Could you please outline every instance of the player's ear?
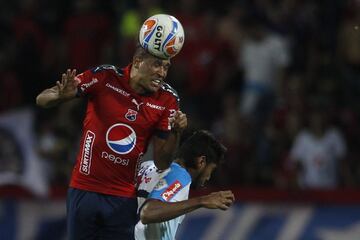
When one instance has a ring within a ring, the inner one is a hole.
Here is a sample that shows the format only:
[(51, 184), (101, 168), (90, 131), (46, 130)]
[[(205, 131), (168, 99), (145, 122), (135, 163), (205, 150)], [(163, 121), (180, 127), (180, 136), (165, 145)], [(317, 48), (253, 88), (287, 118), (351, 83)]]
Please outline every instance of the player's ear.
[(134, 68), (139, 69), (142, 61), (142, 58), (140, 57), (135, 57), (133, 60), (133, 64)]
[(195, 161), (195, 165), (197, 169), (203, 169), (206, 165), (206, 156), (202, 155), (203, 156), (196, 157)]

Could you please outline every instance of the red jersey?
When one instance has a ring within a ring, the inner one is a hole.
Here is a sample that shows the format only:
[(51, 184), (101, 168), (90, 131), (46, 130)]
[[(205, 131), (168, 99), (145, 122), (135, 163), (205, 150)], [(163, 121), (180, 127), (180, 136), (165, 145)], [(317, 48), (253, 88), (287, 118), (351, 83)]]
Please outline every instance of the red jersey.
[(165, 132), (172, 130), (168, 120), (178, 109), (178, 97), (176, 93), (168, 84), (164, 84), (160, 90), (151, 95), (138, 95), (129, 87), (130, 66), (120, 69), (110, 65), (105, 65), (85, 72), (77, 76), (80, 80), (78, 88), (80, 95), (86, 96), (88, 100), (86, 115), (83, 124), (83, 132), (80, 147), (72, 174), (70, 186), (79, 189), (125, 197), (135, 197), (135, 174), (137, 162), (146, 151), (150, 139), (156, 131)]

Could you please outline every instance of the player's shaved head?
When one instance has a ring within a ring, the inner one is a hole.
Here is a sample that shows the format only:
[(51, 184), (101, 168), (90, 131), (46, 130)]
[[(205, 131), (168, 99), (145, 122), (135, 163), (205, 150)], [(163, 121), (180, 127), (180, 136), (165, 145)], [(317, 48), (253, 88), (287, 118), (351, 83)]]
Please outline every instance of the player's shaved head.
[(142, 60), (149, 57), (154, 57), (146, 51), (139, 43), (136, 47), (136, 49), (133, 56), (133, 61), (135, 61), (135, 59), (140, 59)]

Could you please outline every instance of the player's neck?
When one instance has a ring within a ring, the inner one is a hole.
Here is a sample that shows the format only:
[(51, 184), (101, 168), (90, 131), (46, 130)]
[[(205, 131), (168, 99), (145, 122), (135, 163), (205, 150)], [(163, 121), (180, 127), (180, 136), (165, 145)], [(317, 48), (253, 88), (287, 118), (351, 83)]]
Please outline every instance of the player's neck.
[[(134, 72), (134, 75), (132, 70), (130, 74), (129, 84), (130, 88), (137, 94), (143, 96), (149, 96), (154, 94), (154, 92), (152, 92), (147, 89), (140, 84), (140, 80)], [(134, 71), (136, 71), (135, 69)]]
[(138, 83), (137, 79), (133, 78), (130, 77), (129, 84), (130, 88), (136, 93), (140, 95), (143, 95), (145, 92), (144, 88), (140, 85)]
[(182, 159), (177, 158), (177, 159), (174, 160), (174, 162), (178, 164), (182, 167), (186, 169), (186, 170), (189, 174), (191, 177), (191, 178), (193, 181), (198, 177), (199, 173), (198, 171), (192, 168), (186, 168), (184, 160)]
[(139, 79), (135, 76), (137, 76), (136, 70), (137, 71), (134, 67), (135, 66), (131, 66), (130, 72), (129, 85), (132, 90), (136, 93), (140, 95), (144, 94), (145, 93), (145, 89), (139, 84)]
[(182, 159), (178, 158), (173, 161), (178, 164), (184, 168), (185, 168), (185, 163)]

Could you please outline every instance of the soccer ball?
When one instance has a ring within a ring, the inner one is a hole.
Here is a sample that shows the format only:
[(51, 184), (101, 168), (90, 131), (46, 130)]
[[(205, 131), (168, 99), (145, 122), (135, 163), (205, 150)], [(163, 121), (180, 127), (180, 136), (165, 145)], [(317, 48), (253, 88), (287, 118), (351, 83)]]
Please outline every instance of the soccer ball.
[(147, 50), (150, 54), (163, 59), (168, 59), (173, 57), (179, 53), (184, 43), (184, 31), (182, 26), (180, 22), (173, 16), (165, 14), (157, 14), (146, 19), (141, 28), (139, 34), (139, 41), (142, 47)]

